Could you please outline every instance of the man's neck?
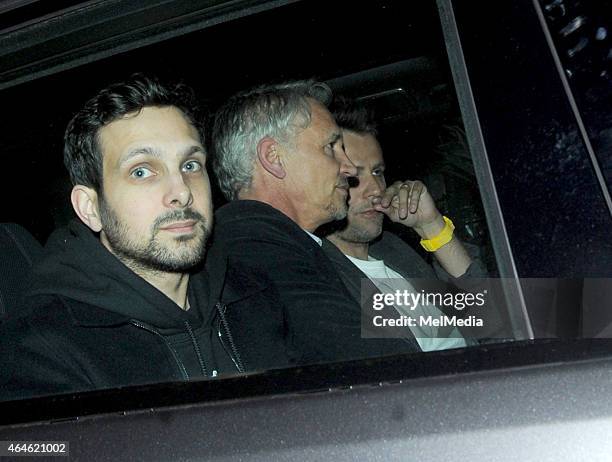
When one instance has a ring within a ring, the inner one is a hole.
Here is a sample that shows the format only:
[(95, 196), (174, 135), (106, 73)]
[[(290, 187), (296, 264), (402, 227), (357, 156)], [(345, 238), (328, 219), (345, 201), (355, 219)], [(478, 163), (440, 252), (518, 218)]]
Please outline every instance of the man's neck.
[(350, 242), (346, 241), (334, 234), (332, 234), (326, 237), (330, 241), (344, 254), (351, 257), (368, 261), (369, 243), (362, 243)]

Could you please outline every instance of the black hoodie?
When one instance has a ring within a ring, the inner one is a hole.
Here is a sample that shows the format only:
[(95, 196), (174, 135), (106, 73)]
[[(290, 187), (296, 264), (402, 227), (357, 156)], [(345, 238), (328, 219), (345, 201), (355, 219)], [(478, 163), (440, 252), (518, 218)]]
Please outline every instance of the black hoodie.
[(133, 272), (106, 249), (86, 226), (75, 220), (70, 225), (53, 233), (46, 244), (44, 258), (34, 269), (31, 287), (26, 296), (29, 314), (4, 325), (0, 337), (0, 400), (67, 391), (75, 391), (155, 382), (185, 380), (287, 365), (283, 339), (281, 311), (266, 281), (256, 277), (252, 272), (245, 278), (228, 272), (225, 260), (215, 257), (209, 258), (207, 269), (191, 275), (187, 292), (191, 309), (184, 311), (165, 295)]

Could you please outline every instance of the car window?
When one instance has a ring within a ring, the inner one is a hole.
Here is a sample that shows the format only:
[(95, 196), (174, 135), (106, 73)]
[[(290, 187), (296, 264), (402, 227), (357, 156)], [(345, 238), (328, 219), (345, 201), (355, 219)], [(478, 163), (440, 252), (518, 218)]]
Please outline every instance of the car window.
[[(584, 255), (564, 241), (550, 247), (557, 257), (545, 261), (531, 248), (546, 249), (551, 238), (562, 240), (571, 217), (551, 225), (532, 224), (531, 219), (540, 220), (528, 198), (541, 194), (543, 207), (550, 205), (558, 187), (545, 191), (525, 183), (519, 194), (515, 182), (528, 154), (499, 128), (520, 123), (522, 114), (510, 113), (511, 95), (505, 95), (504, 107), (480, 107), (476, 112), (468, 106), (485, 100), (478, 88), (490, 93), (503, 91), (495, 85), (495, 64), (488, 62), (504, 58), (477, 35), (460, 43), (453, 38), (452, 22), (445, 20), (444, 2), (415, 2), (385, 0), (341, 5), (317, 0), (284, 3), (216, 21), (194, 21), (158, 36), (149, 17), (143, 37), (131, 37), (129, 41), (143, 45), (107, 47), (101, 36), (87, 63), (74, 49), (64, 65), (46, 73), (43, 56), (31, 56), (41, 75), (32, 79), (19, 72), (20, 62), (6, 72), (0, 96), (7, 117), (2, 125), (3, 161), (0, 192), (4, 199), (0, 222), (21, 224), (43, 245), (52, 230), (65, 225), (75, 216), (68, 199), (71, 186), (62, 162), (63, 134), (67, 122), (84, 101), (101, 87), (135, 72), (146, 72), (168, 80), (181, 80), (193, 87), (204, 110), (211, 113), (236, 91), (264, 83), (314, 77), (328, 84), (334, 92), (357, 100), (376, 116), (379, 128), (378, 137), (385, 156), (387, 184), (405, 180), (423, 180), (441, 213), (453, 219), (455, 232), (483, 265), (489, 290), (496, 289), (490, 306), (497, 311), (498, 331), (490, 335), (476, 335), (478, 343), (463, 345), (467, 351), (481, 344), (502, 344), (531, 338), (570, 337), (604, 335), (606, 330), (595, 327), (603, 315), (597, 306), (598, 295), (610, 289), (601, 260), (561, 273)], [(609, 127), (597, 115), (606, 112), (602, 102), (588, 99), (589, 91), (600, 92), (605, 85), (599, 81), (591, 85), (576, 83), (578, 106), (586, 107), (585, 120), (594, 137), (599, 167), (609, 183), (609, 155), (605, 141)], [(436, 260), (419, 245), (419, 237), (410, 229), (387, 222), (384, 229), (398, 237), (430, 265)], [(489, 69), (491, 82), (487, 84), (483, 73), (466, 74), (456, 58), (462, 52), (468, 64)], [(455, 9), (458, 21), (475, 21), (464, 2)], [(213, 177), (213, 202), (216, 208), (226, 203)], [(581, 182), (581, 171), (568, 172), (569, 179)], [(350, 375), (349, 365), (329, 366), (330, 374), (338, 367)], [(475, 86), (474, 94), (461, 93), (471, 81)], [(556, 277), (573, 276), (578, 282), (557, 281)], [(60, 38), (51, 44), (60, 57)], [(588, 275), (600, 277), (585, 284), (582, 279)], [(560, 29), (548, 18), (554, 36)], [(598, 78), (608, 83), (603, 66)], [(556, 180), (556, 171), (540, 172)], [(552, 19), (555, 10), (542, 7)], [(603, 38), (602, 25), (593, 31)], [(480, 122), (480, 137), (473, 127)], [(223, 377), (213, 380), (223, 386)], [(147, 43), (146, 34), (156, 38)]]
[(541, 2), (543, 19), (566, 83), (570, 99), (575, 106), (578, 118), (583, 125), (589, 149), (593, 155), (601, 176), (607, 185), (606, 196), (608, 204), (612, 203), (610, 199), (610, 186), (612, 182), (612, 152), (610, 146), (611, 121), (609, 111), (610, 95), (610, 44), (609, 29), (612, 19), (608, 5), (596, 2), (575, 3), (555, 2)]

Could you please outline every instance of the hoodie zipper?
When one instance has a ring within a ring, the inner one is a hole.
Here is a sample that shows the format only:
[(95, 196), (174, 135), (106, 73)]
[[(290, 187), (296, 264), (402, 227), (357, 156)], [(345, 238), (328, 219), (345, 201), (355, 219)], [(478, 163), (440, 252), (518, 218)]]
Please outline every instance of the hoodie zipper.
[[(207, 368), (201, 354), (200, 348), (189, 322), (185, 319), (184, 323), (188, 332), (195, 350), (202, 372), (205, 377), (208, 377)], [(213, 377), (216, 376), (216, 372), (217, 371), (213, 370)]]
[[(228, 325), (227, 318), (225, 317), (226, 305), (218, 301), (215, 306), (220, 318), (218, 325), (218, 336), (221, 344), (228, 355), (229, 355), (237, 369), (239, 373), (244, 373), (245, 371), (241, 358), (234, 341)], [(221, 330), (222, 325), (228, 340), (231, 352), (227, 349)]]
[(160, 337), (163, 341), (172, 354), (177, 364), (182, 375), (184, 380), (189, 380), (189, 376), (184, 365), (181, 361), (176, 352), (172, 347), (166, 338), (159, 332), (153, 328), (139, 321), (131, 320), (131, 324), (146, 331), (154, 334)]

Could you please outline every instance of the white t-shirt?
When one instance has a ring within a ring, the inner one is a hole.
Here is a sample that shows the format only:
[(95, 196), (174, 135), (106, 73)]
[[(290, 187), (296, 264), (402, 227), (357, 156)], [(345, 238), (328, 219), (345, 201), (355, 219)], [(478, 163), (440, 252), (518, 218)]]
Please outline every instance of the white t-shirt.
[[(350, 261), (356, 265), (376, 286), (383, 293), (394, 293), (398, 290), (410, 293), (416, 293), (414, 286), (399, 274), (384, 264), (384, 260), (377, 260), (369, 256), (367, 261), (355, 258), (347, 255)], [(432, 326), (422, 326), (416, 325), (409, 328), (423, 351), (430, 351), (464, 347), (468, 345), (457, 328), (453, 327), (449, 334), (441, 335), (440, 327)], [(424, 316), (440, 317), (445, 315), (435, 306), (418, 304), (413, 311), (403, 306), (394, 306), (400, 314), (413, 317)]]

